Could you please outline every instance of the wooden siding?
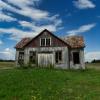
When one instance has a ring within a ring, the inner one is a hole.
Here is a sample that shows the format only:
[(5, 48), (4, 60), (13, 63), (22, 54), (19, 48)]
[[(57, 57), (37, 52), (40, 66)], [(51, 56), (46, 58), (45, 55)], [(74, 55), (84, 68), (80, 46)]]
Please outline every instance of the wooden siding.
[[(49, 32), (47, 31), (43, 31), (40, 35), (31, 41), (26, 47), (41, 47), (40, 44), (40, 38), (51, 38), (51, 46), (48, 47), (64, 47), (68, 45), (63, 41), (58, 38)], [(42, 47), (43, 47), (43, 46), (42, 45)]]

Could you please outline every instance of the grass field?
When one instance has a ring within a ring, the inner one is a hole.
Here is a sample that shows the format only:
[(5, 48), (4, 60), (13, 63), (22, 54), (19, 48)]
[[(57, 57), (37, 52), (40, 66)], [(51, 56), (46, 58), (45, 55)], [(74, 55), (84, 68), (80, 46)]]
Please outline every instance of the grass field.
[(15, 68), (15, 62), (0, 62), (0, 69), (10, 69)]
[[(100, 100), (100, 70), (94, 69), (89, 69), (84, 71), (80, 71), (80, 70), (75, 71), (69, 70), (71, 71), (66, 70), (46, 69), (32, 68), (34, 69), (20, 69), (14, 68), (10, 69), (6, 67), (6, 70), (5, 68), (1, 68), (0, 71), (0, 100)], [(12, 64), (13, 66), (13, 63)]]

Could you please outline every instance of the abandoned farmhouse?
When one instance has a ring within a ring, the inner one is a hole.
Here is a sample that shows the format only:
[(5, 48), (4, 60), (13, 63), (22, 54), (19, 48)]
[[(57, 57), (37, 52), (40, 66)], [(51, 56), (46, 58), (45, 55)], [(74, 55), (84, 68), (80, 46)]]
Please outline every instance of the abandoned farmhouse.
[(64, 38), (60, 38), (55, 35), (46, 29), (39, 34), (33, 38), (27, 38), (29, 37), (24, 38), (15, 46), (16, 50), (16, 65), (19, 66), (22, 64), (25, 65), (29, 64), (29, 63), (33, 65), (31, 66), (45, 66), (52, 65), (56, 68), (69, 69), (85, 69), (84, 56), (84, 46), (85, 48), (84, 40), (82, 36), (69, 36)]

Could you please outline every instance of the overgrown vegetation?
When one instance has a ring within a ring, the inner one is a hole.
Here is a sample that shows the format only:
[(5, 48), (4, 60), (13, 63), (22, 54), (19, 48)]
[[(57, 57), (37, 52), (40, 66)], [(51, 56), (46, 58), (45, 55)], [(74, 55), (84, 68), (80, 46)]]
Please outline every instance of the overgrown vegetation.
[(1, 69), (0, 72), (0, 100), (100, 100), (100, 70), (91, 69), (83, 71), (79, 70), (75, 71), (71, 70), (62, 70), (52, 69), (38, 68), (34, 67), (36, 68), (22, 69), (16, 69), (18, 68), (10, 69)]

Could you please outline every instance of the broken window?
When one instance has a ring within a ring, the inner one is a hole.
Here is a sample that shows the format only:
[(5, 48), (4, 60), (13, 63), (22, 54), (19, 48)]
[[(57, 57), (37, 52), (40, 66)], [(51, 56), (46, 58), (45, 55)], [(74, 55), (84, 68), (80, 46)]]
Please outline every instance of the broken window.
[(73, 60), (74, 64), (80, 64), (79, 52), (73, 52)]
[(45, 46), (45, 38), (41, 38), (40, 42), (40, 46)]
[(36, 52), (32, 51), (30, 51), (30, 54), (29, 59), (30, 63), (35, 64), (36, 62)]
[(40, 41), (40, 46), (50, 46), (51, 44), (51, 38), (41, 38)]
[(24, 64), (24, 52), (19, 52), (18, 61), (19, 64), (22, 65)]
[(46, 46), (50, 46), (51, 43), (50, 38), (46, 38)]
[(56, 63), (61, 63), (62, 61), (62, 51), (57, 51), (55, 54), (55, 59)]

